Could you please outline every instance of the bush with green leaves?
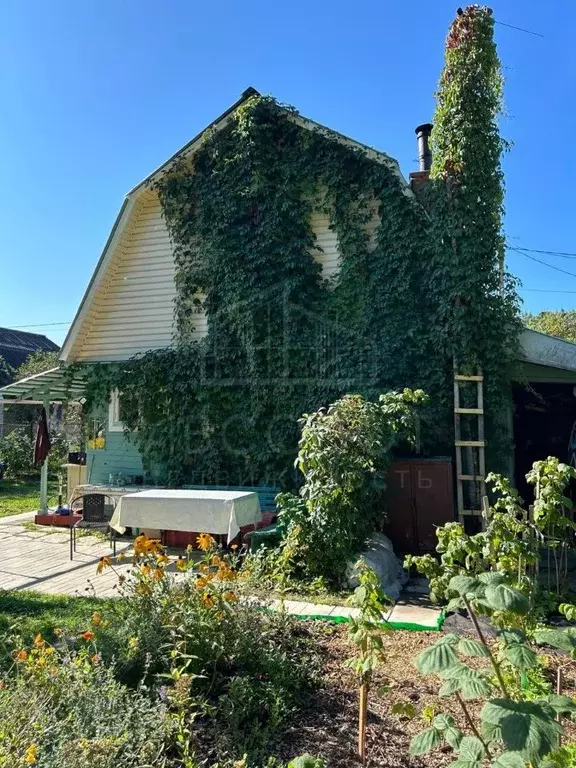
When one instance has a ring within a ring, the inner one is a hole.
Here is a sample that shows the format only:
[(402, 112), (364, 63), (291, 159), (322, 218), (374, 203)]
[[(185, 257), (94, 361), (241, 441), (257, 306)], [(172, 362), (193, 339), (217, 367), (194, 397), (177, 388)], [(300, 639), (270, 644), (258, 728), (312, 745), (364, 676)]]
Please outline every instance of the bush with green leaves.
[[(532, 515), (524, 508), (522, 500), (507, 478), (496, 474), (489, 474), (486, 481), (491, 484), (495, 500), (485, 517), (483, 530), (475, 534), (467, 534), (462, 523), (448, 523), (437, 529), (438, 544), (436, 548), (439, 558), (429, 555), (406, 557), (405, 567), (414, 567), (429, 579), (431, 599), (436, 602), (447, 600), (447, 587), (455, 575), (473, 575), (492, 570), (503, 575), (508, 583), (522, 590), (535, 602), (539, 590), (538, 573), (541, 549), (545, 544), (554, 553), (555, 571), (555, 595), (560, 595), (562, 578), (567, 562), (567, 546), (574, 524), (566, 513), (572, 506), (571, 500), (565, 496), (564, 491), (569, 481), (576, 476), (576, 471), (553, 456), (535, 463), (526, 480), (535, 487), (536, 499)], [(556, 553), (559, 549), (561, 554), (559, 559)]]
[(102, 664), (98, 656), (92, 653), (86, 641), (76, 653), (48, 646), (38, 635), (33, 648), (17, 650), (14, 672), (3, 680), (0, 690), (0, 767), (22, 768), (26, 765), (35, 765), (39, 768), (149, 768), (160, 768), (167, 765), (172, 726), (166, 707), (158, 699), (154, 701), (143, 689), (131, 690), (116, 681), (112, 668)]
[(283, 544), (289, 570), (310, 579), (321, 577), (332, 583), (342, 583), (348, 560), (355, 559), (376, 527), (377, 520), (382, 517), (382, 511), (375, 508), (376, 495), (385, 489), (387, 472), (392, 459), (391, 448), (399, 442), (415, 443), (417, 430), (417, 408), (428, 400), (422, 390), (382, 393), (377, 402), (372, 402), (359, 395), (347, 395), (326, 408), (303, 416), (297, 465), (305, 479), (298, 496), (285, 492), (277, 497), (281, 520), (287, 531)]
[(10, 432), (0, 440), (0, 460), (6, 461), (6, 476), (12, 478), (18, 478), (29, 477), (37, 475), (40, 471), (34, 466), (33, 459), (33, 442), (30, 429), (26, 427), (18, 427)]
[[(489, 764), (493, 768), (519, 768), (552, 766), (546, 757), (559, 747), (563, 729), (557, 717), (576, 713), (576, 703), (569, 697), (548, 693), (540, 698), (525, 696), (522, 685), (515, 685), (513, 690), (507, 685), (503, 669), (513, 669), (518, 677), (538, 668), (538, 658), (525, 633), (518, 629), (530, 607), (526, 595), (507, 584), (503, 575), (495, 572), (487, 572), (474, 576), (455, 576), (451, 580), (447, 588), (454, 606), (466, 609), (476, 632), (476, 638), (445, 634), (416, 658), (416, 666), (423, 675), (437, 675), (441, 681), (439, 697), (455, 697), (462, 712), (466, 728), (460, 728), (452, 715), (440, 713), (435, 716), (430, 726), (412, 740), (410, 750), (413, 755), (425, 754), (445, 744), (449, 745), (457, 755), (454, 768), (481, 768)], [(549, 630), (536, 633), (536, 640), (563, 649), (576, 649), (576, 630)], [(495, 643), (488, 643), (477, 620), (479, 612), (497, 618), (500, 627)], [(485, 701), (479, 714), (470, 708), (468, 701)], [(471, 656), (486, 661), (483, 666), (468, 663)]]

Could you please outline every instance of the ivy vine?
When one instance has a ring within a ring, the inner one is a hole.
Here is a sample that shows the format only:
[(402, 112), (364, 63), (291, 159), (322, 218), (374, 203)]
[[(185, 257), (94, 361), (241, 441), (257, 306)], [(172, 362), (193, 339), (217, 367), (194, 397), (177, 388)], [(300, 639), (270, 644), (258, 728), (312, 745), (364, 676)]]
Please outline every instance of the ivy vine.
[[(473, 6), (455, 21), (448, 39), (446, 65), (440, 85), (434, 134), (435, 158), (430, 187), (423, 204), (408, 191), (392, 164), (322, 129), (305, 127), (294, 110), (268, 97), (251, 97), (232, 115), (225, 128), (207, 133), (194, 156), (180, 159), (155, 183), (174, 248), (176, 268), (175, 347), (149, 352), (123, 364), (94, 367), (88, 374), (88, 405), (101, 402), (113, 386), (121, 390), (124, 419), (148, 466), (163, 483), (214, 482), (225, 484), (292, 484), (299, 416), (352, 391), (373, 399), (386, 388), (423, 388), (432, 399), (423, 419), (421, 449), (427, 453), (452, 452), (452, 356), (485, 369), (495, 433), (505, 414), (504, 389), (508, 364), (514, 357), (518, 323), (515, 291), (505, 279), (502, 292), (497, 258), (501, 248), (502, 176), (499, 159), (503, 146), (496, 127), (501, 86), (489, 12)], [(319, 248), (311, 223), (314, 212), (326, 213), (339, 240), (340, 268), (338, 278), (325, 281), (317, 257)], [(200, 301), (208, 317), (208, 335), (198, 342), (191, 335)], [(366, 228), (376, 205), (380, 221), (372, 240)]]

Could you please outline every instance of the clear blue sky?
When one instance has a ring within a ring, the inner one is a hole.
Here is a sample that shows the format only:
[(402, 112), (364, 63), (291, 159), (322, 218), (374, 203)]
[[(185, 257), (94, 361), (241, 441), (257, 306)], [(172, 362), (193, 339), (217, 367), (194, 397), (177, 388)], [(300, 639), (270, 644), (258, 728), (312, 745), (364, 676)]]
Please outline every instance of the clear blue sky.
[[(0, 187), (0, 327), (71, 321), (126, 192), (232, 103), (249, 84), (297, 107), (303, 114), (396, 157), (405, 175), (416, 168), (415, 126), (432, 118), (433, 95), (442, 64), (444, 36), (457, 5), (456, 0), (354, 0), (272, 2), (260, 0), (196, 2), (192, 0), (2, 0), (0, 7), (0, 65), (2, 176)], [(495, 0), (495, 19), (544, 34), (544, 39), (497, 25), (497, 40), (506, 75), (507, 116), (502, 131), (515, 145), (505, 161), (507, 196), (506, 234), (511, 243), (536, 249), (576, 252), (576, 124), (576, 71), (573, 38), (576, 25), (576, 4), (571, 0), (544, 3), (531, 0)], [(576, 291), (576, 280), (510, 252), (508, 267), (524, 281), (525, 309), (573, 308), (576, 294), (529, 292), (528, 288)], [(560, 268), (576, 273), (576, 259), (541, 257)], [(66, 326), (35, 328), (61, 343)]]

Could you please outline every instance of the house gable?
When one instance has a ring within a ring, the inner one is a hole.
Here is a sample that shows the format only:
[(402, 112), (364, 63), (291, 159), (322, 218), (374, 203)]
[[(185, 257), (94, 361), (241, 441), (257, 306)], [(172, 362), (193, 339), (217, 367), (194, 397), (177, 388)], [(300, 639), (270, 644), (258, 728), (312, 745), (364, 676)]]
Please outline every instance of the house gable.
[[(173, 343), (175, 286), (175, 268), (172, 244), (153, 183), (177, 160), (194, 152), (201, 144), (205, 131), (203, 131), (128, 194), (62, 349), (61, 359), (66, 362), (101, 362), (125, 360), (139, 353), (169, 346)], [(326, 212), (314, 212), (311, 225), (316, 237), (315, 259), (323, 265), (323, 278), (336, 279), (339, 267), (338, 239)], [(320, 131), (333, 140), (361, 149), (374, 161), (387, 164), (400, 177), (404, 194), (412, 194), (393, 159), (298, 115), (290, 113), (290, 118), (306, 129)], [(236, 103), (208, 127), (212, 130), (219, 130), (227, 124), (238, 107), (258, 92), (249, 88)], [(200, 339), (208, 332), (205, 312), (196, 310), (193, 320), (193, 331), (187, 338)], [(369, 234), (373, 235), (379, 220), (376, 212), (368, 226)]]

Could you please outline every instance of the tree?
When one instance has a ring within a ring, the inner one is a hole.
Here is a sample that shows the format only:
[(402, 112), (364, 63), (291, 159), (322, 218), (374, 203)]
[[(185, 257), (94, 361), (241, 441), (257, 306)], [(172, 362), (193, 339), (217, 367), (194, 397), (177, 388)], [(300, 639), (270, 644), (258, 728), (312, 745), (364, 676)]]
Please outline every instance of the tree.
[(576, 342), (576, 310), (544, 310), (537, 314), (526, 313), (523, 318), (524, 322), (528, 327), (540, 332), (557, 336), (571, 342)]
[(0, 387), (4, 386), (9, 383), (12, 379), (13, 370), (4, 359), (1, 355), (0, 357)]
[(26, 360), (16, 370), (16, 381), (54, 368), (58, 366), (58, 351), (49, 351), (39, 350), (30, 354)]

